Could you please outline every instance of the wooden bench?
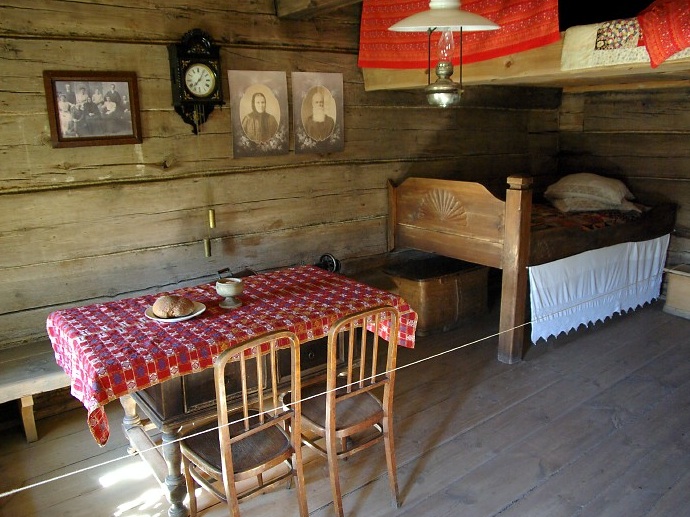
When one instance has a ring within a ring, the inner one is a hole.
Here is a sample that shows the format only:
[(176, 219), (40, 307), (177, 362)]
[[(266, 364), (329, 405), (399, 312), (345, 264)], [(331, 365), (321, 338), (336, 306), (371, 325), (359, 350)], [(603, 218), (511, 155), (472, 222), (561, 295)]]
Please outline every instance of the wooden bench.
[(21, 405), (21, 416), (26, 437), (28, 442), (35, 442), (38, 438), (34, 415), (34, 407), (33, 395), (69, 386), (71, 381), (63, 369), (57, 365), (51, 343), (48, 340), (0, 350), (0, 404), (13, 400), (19, 400)]

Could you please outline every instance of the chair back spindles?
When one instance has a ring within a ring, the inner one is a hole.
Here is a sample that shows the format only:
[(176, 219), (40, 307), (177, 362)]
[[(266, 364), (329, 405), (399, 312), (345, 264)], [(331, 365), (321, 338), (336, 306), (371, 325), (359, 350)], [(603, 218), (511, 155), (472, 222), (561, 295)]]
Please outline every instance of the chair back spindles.
[[(301, 393), (300, 341), (294, 333), (286, 331), (275, 331), (250, 340), (219, 355), (214, 365), (214, 373), (217, 401), (217, 420), (205, 426), (211, 431), (218, 425), (216, 432), (202, 434), (203, 430), (195, 430), (180, 441), (192, 515), (196, 515), (196, 497), (194, 492), (198, 484), (228, 504), (230, 515), (239, 516), (239, 500), (250, 495), (262, 492), (267, 486), (284, 479), (295, 477), (300, 517), (308, 516), (300, 437), (301, 425), (300, 403), (284, 408), (279, 402), (280, 380), (278, 358), (278, 350), (290, 346), (291, 386), (296, 394)], [(228, 396), (226, 385), (226, 368), (229, 363), (239, 363), (239, 393)], [(238, 494), (236, 483), (254, 479), (254, 485)], [(222, 491), (218, 486), (218, 480), (222, 481)], [(288, 468), (278, 469), (282, 463)], [(270, 471), (267, 480), (263, 475)]]
[[(327, 376), (325, 386), (321, 383), (302, 387), (303, 400), (301, 424), (310, 432), (303, 434), (302, 441), (328, 460), (335, 515), (343, 517), (344, 513), (340, 486), (338, 460), (353, 455), (383, 440), (392, 501), (396, 508), (399, 504), (393, 431), (393, 398), (400, 312), (392, 306), (381, 306), (344, 317), (334, 323), (329, 329), (328, 344)], [(382, 400), (378, 398), (373, 390), (383, 390)], [(296, 400), (296, 394), (291, 394), (290, 400)]]

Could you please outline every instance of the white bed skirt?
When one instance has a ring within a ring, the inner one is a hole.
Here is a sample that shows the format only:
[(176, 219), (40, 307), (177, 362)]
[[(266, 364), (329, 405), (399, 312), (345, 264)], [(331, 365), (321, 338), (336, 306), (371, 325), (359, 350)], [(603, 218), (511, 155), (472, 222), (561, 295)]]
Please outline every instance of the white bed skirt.
[(530, 292), (532, 323), (532, 340), (535, 344), (541, 338), (546, 339), (591, 323), (602, 321), (616, 313), (636, 308), (657, 298), (660, 293), (662, 277), (670, 235), (666, 235), (655, 239), (639, 242), (630, 242), (590, 251), (538, 266), (529, 267)]

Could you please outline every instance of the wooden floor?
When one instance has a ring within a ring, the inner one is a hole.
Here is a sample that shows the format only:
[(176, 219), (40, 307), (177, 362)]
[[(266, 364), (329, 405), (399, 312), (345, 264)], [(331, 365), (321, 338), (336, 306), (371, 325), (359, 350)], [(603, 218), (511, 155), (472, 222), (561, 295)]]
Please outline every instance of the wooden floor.
[[(341, 467), (346, 514), (351, 517), (400, 516), (502, 516), (688, 516), (690, 505), (690, 321), (663, 313), (658, 303), (530, 349), (524, 362), (511, 366), (496, 362), (496, 337), (481, 340), (497, 328), (496, 313), (451, 332), (419, 338), (415, 350), (399, 350), (399, 362), (406, 366), (399, 371), (396, 392), (396, 420), (398, 471), (403, 506), (397, 511), (390, 506), (382, 447), (361, 458), (354, 457)], [(141, 460), (128, 456), (125, 439), (115, 423), (109, 444), (100, 450), (87, 431), (83, 409), (38, 421), (39, 441), (27, 446), (18, 427), (0, 433), (0, 493), (111, 461), (106, 464), (0, 499), (0, 516), (164, 516), (168, 510), (164, 496)], [(326, 464), (315, 458), (305, 467), (311, 516), (332, 516)], [(244, 516), (297, 515), (293, 491), (281, 488), (242, 503)], [(112, 424), (121, 418), (122, 410), (116, 403), (107, 407)], [(204, 517), (226, 515), (225, 509), (217, 505), (202, 512)], [(449, 351), (466, 343), (473, 343), (459, 350)]]

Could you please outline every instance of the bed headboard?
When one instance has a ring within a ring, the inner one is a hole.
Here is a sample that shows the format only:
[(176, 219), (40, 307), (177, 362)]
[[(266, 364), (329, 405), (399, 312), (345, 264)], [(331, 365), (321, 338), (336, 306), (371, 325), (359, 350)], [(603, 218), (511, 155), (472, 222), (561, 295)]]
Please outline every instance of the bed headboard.
[(479, 264), (502, 269), (501, 310), (499, 329), (499, 361), (510, 363), (520, 360), (524, 331), (521, 325), (525, 322), (527, 283), (527, 265), (530, 246), (530, 221), (532, 205), (532, 177), (510, 176), (507, 180), (506, 202), (499, 200), (480, 184), (472, 182), (419, 178), (407, 178), (398, 188), (389, 182), (388, 248), (413, 248)]
[(388, 248), (413, 248), (501, 269), (505, 226), (506, 203), (497, 198), (479, 183), (449, 180), (421, 178), (408, 178), (398, 187), (389, 182), (389, 221)]

